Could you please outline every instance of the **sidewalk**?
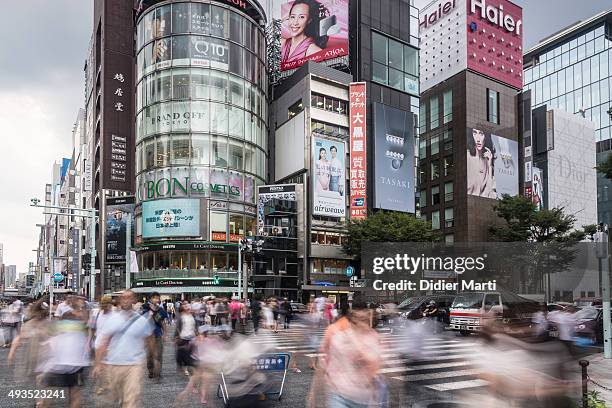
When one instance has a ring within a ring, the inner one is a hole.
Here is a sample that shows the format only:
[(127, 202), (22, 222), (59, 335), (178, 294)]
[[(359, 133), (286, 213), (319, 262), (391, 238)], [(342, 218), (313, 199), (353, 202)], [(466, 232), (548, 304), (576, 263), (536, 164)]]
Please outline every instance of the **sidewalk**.
[[(587, 368), (587, 372), (590, 380), (588, 384), (588, 391), (597, 391), (601, 398), (609, 404), (612, 404), (612, 359), (605, 359), (603, 353), (596, 353), (583, 358), (591, 363)], [(577, 370), (581, 370), (579, 366)]]

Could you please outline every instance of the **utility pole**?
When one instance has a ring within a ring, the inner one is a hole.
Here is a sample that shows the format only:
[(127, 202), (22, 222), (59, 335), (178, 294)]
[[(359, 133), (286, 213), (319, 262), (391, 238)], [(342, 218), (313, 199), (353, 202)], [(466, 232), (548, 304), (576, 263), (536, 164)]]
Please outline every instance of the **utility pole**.
[(126, 262), (125, 267), (125, 280), (126, 290), (129, 290), (131, 286), (131, 241), (132, 217), (130, 213), (123, 213), (126, 217), (126, 249), (125, 258)]
[(604, 351), (604, 356), (607, 360), (612, 358), (612, 341), (610, 299), (610, 282), (609, 263), (608, 240), (607, 226), (601, 222), (598, 227), (598, 231), (594, 235), (594, 240), (596, 243), (596, 254), (598, 258), (599, 266), (602, 278), (602, 297), (603, 319), (603, 325), (604, 331), (603, 335)]

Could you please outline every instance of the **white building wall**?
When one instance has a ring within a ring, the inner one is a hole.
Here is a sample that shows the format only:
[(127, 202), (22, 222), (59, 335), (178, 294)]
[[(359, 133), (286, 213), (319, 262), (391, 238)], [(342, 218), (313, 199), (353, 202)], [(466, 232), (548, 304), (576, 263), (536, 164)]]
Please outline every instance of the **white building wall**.
[(553, 109), (547, 112), (547, 130), (552, 130), (553, 142), (553, 148), (547, 152), (548, 160), (547, 179), (548, 193), (548, 208), (563, 207), (567, 214), (574, 214), (577, 219), (575, 224), (576, 228), (580, 228), (584, 225), (597, 223), (597, 199), (595, 139), (595, 124), (577, 115), (571, 114), (559, 109)]

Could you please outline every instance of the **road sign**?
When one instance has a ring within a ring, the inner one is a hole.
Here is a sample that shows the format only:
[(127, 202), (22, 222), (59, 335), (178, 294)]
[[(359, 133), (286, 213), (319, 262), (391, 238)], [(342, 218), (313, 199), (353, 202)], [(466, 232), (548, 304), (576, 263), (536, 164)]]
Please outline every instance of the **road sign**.
[(345, 274), (346, 272), (346, 276), (350, 278), (351, 277), (354, 275), (354, 267), (350, 266), (347, 266), (346, 269)]
[(56, 273), (52, 275), (54, 282), (61, 282), (64, 278), (64, 276), (60, 273)]

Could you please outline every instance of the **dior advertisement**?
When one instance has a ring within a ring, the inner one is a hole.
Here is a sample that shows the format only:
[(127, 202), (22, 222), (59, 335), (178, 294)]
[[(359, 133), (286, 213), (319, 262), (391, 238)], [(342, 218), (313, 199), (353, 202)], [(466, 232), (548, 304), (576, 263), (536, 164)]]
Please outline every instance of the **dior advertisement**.
[(415, 199), (414, 144), (415, 126), (414, 115), (410, 112), (398, 109), (378, 103), (374, 103), (373, 120), (374, 118), (375, 181), (374, 188), (375, 208), (413, 213), (415, 212)]
[(467, 194), (494, 199), (500, 199), (506, 194), (512, 196), (518, 195), (519, 186), (518, 173), (519, 158), (518, 153), (518, 143), (509, 139), (501, 137), (479, 129), (468, 128), (467, 135), (467, 151), (466, 155), (467, 169)]

